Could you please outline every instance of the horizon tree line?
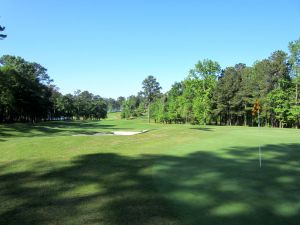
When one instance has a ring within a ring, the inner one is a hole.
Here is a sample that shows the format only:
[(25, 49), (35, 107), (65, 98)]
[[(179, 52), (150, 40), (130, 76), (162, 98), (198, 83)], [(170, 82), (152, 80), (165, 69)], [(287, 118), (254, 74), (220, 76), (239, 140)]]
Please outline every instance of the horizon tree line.
[(20, 57), (5, 55), (0, 58), (0, 122), (33, 122), (45, 120), (72, 119), (94, 119), (98, 120), (107, 117), (107, 104), (106, 100), (87, 91), (83, 91), (78, 90), (71, 94), (64, 95), (60, 93), (57, 87), (53, 85), (53, 81), (49, 76), (46, 68), (35, 62), (29, 62)]
[[(258, 124), (258, 116), (252, 114), (253, 108), (256, 102), (259, 102), (260, 106), (259, 112), (261, 125), (272, 127), (294, 127), (299, 128), (300, 124), (300, 107), (299, 100), (300, 70), (300, 39), (288, 43), (289, 54), (281, 50), (275, 51), (268, 58), (256, 62), (251, 66), (247, 66), (243, 63), (239, 63), (234, 66), (224, 68), (222, 70), (218, 62), (209, 59), (205, 59), (197, 62), (194, 68), (190, 70), (188, 76), (182, 81), (174, 83), (169, 91), (165, 93), (160, 93), (160, 86), (155, 77), (149, 75), (143, 82), (142, 91), (135, 96), (129, 96), (123, 104), (122, 118), (130, 118), (147, 113), (154, 122), (167, 123), (188, 123), (197, 124), (236, 125), (253, 126)], [(144, 84), (151, 81), (155, 84), (157, 91), (150, 102), (148, 98), (147, 89)]]
[[(208, 59), (197, 62), (186, 78), (182, 81), (174, 83), (169, 91), (161, 94), (161, 86), (154, 76), (150, 75), (142, 81), (142, 90), (136, 96), (132, 95), (127, 98), (121, 96), (116, 99), (110, 98), (104, 98), (86, 91), (77, 90), (72, 94), (62, 95), (49, 76), (46, 68), (36, 62), (29, 62), (20, 57), (4, 55), (0, 58), (0, 122), (21, 122), (64, 119), (99, 119), (106, 118), (108, 112), (116, 112), (121, 111), (121, 118), (133, 118), (147, 114), (149, 123), (151, 118), (154, 122), (167, 123), (180, 123), (254, 126), (258, 121), (257, 115), (253, 115), (254, 104), (258, 102), (260, 106), (260, 121), (263, 126), (278, 127), (300, 127), (300, 104), (299, 100), (300, 70), (300, 39), (288, 43), (289, 54), (281, 50), (275, 51), (268, 58), (256, 62), (251, 66), (240, 63), (222, 70), (218, 62)], [(0, 39), (5, 39), (7, 35), (0, 34)], [(6, 27), (0, 26), (0, 32), (4, 31)]]

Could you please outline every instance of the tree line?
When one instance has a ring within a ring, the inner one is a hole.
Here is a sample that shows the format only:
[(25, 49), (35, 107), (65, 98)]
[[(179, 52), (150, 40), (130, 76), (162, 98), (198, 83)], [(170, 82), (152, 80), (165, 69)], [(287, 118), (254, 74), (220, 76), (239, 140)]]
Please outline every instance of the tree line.
[[(289, 54), (281, 50), (275, 51), (266, 59), (257, 61), (251, 66), (247, 66), (243, 63), (239, 63), (233, 66), (222, 69), (218, 62), (207, 59), (197, 62), (194, 68), (190, 70), (188, 75), (183, 81), (174, 83), (169, 91), (164, 94), (160, 92), (160, 86), (155, 77), (149, 75), (143, 82), (143, 86), (142, 91), (135, 96), (130, 96), (124, 101), (122, 109), (122, 118), (129, 118), (145, 114), (147, 113), (149, 117), (156, 122), (167, 123), (217, 124), (220, 125), (239, 125), (252, 126), (257, 125), (259, 119), (262, 126), (279, 127), (299, 127), (300, 119), (299, 89), (300, 81), (300, 39), (288, 43)], [(255, 104), (259, 106), (259, 110), (255, 109)]]
[(87, 91), (77, 91), (73, 94), (68, 94), (64, 95), (60, 93), (58, 88), (53, 84), (53, 80), (49, 76), (46, 68), (39, 64), (34, 62), (29, 62), (20, 57), (5, 55), (0, 58), (0, 122), (32, 122), (44, 120), (73, 119), (98, 119), (105, 118), (107, 114), (107, 102), (102, 98)]
[[(256, 62), (251, 66), (240, 63), (222, 70), (218, 62), (208, 59), (197, 62), (194, 68), (190, 70), (188, 76), (182, 81), (174, 83), (169, 91), (163, 94), (159, 83), (154, 76), (148, 76), (142, 83), (142, 90), (136, 95), (129, 96), (126, 100), (122, 95), (118, 99), (109, 98), (105, 99), (86, 91), (76, 91), (72, 94), (63, 95), (55, 85), (43, 66), (34, 62), (29, 62), (20, 57), (5, 55), (0, 58), (0, 122), (31, 121), (65, 119), (100, 119), (106, 117), (107, 111), (112, 112), (121, 111), (121, 118), (132, 118), (145, 115), (156, 122), (170, 123), (214, 124), (223, 125), (255, 125), (260, 121), (263, 126), (280, 127), (300, 127), (300, 103), (299, 99), (300, 71), (300, 39), (288, 43), (289, 53), (279, 50), (272, 53), (268, 58)], [(8, 36), (2, 33), (6, 28), (0, 25), (0, 39), (4, 39)]]

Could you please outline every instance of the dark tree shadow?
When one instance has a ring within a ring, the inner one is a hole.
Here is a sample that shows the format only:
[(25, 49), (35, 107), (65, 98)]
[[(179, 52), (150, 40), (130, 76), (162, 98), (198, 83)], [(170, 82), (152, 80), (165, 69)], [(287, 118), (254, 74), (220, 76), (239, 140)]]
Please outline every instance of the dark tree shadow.
[(32, 164), (31, 169), (18, 172), (8, 172), (11, 163), (2, 166), (0, 174), (0, 224), (44, 224), (88, 224), (133, 225), (164, 225), (168, 224), (205, 225), (281, 225), (285, 224), (294, 225), (299, 224), (300, 218), (300, 144), (263, 145), (264, 155), (263, 167), (259, 169), (256, 148), (238, 147), (222, 150), (224, 154), (205, 151), (198, 151), (182, 157), (166, 155), (144, 155), (137, 157), (130, 157), (117, 154), (100, 153), (81, 156), (73, 159), (72, 164), (65, 164), (61, 162), (53, 162), (41, 161)]
[(193, 128), (189, 128), (193, 130), (206, 131), (214, 131), (214, 129), (213, 128), (203, 127), (191, 127)]
[(97, 121), (52, 121), (50, 122), (42, 122), (34, 124), (28, 123), (21, 123), (5, 124), (1, 125), (0, 130), (0, 138), (21, 137), (36, 137), (62, 135), (68, 135), (85, 134), (90, 135), (95, 134), (102, 130), (130, 130), (133, 128), (119, 128), (114, 125), (105, 124), (105, 126)]

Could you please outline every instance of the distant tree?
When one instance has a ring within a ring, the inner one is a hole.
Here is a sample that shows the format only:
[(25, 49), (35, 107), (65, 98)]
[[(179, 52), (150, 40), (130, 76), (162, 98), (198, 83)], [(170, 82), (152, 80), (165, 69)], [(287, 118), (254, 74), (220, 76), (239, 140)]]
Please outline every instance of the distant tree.
[(161, 91), (160, 93), (161, 87), (159, 83), (154, 76), (150, 75), (142, 82), (143, 94), (146, 100), (148, 108), (148, 121), (150, 124), (150, 106), (153, 101), (161, 95)]
[(167, 108), (168, 106), (167, 115), (168, 119), (170, 122), (174, 122), (177, 123), (182, 122), (183, 117), (182, 116), (182, 107), (179, 100), (183, 93), (183, 82), (175, 82), (172, 86), (169, 92), (167, 92)]
[[(291, 80), (289, 74), (289, 68), (287, 60), (287, 54), (282, 51), (274, 51), (268, 59), (264, 59), (260, 61), (258, 61), (254, 64), (252, 74), (254, 83), (252, 91), (254, 99), (260, 99), (262, 107), (261, 116), (261, 123), (267, 125), (278, 126), (279, 120), (278, 113), (276, 114), (274, 110), (274, 105), (279, 103), (278, 96), (283, 98), (283, 95), (279, 95), (278, 93), (287, 92), (287, 91), (291, 84)], [(277, 99), (276, 102), (272, 96), (276, 96)], [(280, 123), (283, 121), (282, 118)]]
[(241, 75), (242, 74), (238, 73), (237, 67), (227, 67), (223, 72), (217, 84), (216, 88), (214, 92), (214, 98), (216, 101), (216, 109), (215, 111), (218, 116), (220, 116), (220, 122), (225, 121), (227, 125), (232, 125), (233, 119), (237, 125), (240, 114), (241, 106), (241, 98), (238, 98), (237, 94), (241, 87)]
[[(125, 97), (121, 96), (120, 95), (117, 99), (118, 105), (121, 107), (124, 101), (126, 100)], [(121, 108), (120, 109), (121, 111)]]
[(193, 111), (198, 123), (206, 124), (210, 122), (211, 117), (212, 113), (211, 114), (212, 106), (212, 99), (214, 90), (217, 83), (217, 78), (220, 74), (221, 68), (218, 62), (208, 59), (204, 59), (206, 60), (200, 61), (196, 64), (194, 69), (191, 70), (189, 76), (192, 82), (193, 83), (197, 83), (197, 85), (193, 85), (196, 96), (193, 101)]
[(128, 101), (123, 101), (122, 105), (121, 118), (123, 119), (127, 119), (131, 117), (131, 115), (130, 106)]
[(91, 93), (87, 91), (76, 90), (72, 98), (72, 105), (70, 105), (69, 96), (65, 96), (64, 98), (66, 103), (69, 103), (65, 106), (69, 109), (75, 110), (74, 111), (73, 115), (77, 118), (75, 119), (84, 119), (82, 120), (91, 119), (95, 119), (100, 120), (98, 119), (106, 118), (108, 106), (104, 99), (99, 96), (96, 95), (96, 96)]
[(107, 105), (104, 99), (97, 95), (95, 96), (93, 96), (92, 99), (91, 104), (89, 109), (90, 111), (89, 118), (92, 119), (96, 119), (98, 120), (103, 119), (107, 117)]
[(199, 85), (199, 80), (188, 76), (183, 82), (183, 91), (182, 95), (178, 98), (179, 103), (181, 106), (181, 114), (185, 121), (185, 123), (192, 122), (194, 121), (193, 108), (193, 102), (197, 95), (197, 91), (201, 85), (200, 83)]
[(108, 112), (115, 112), (120, 110), (120, 105), (119, 107), (118, 101), (114, 100), (116, 99), (110, 98), (105, 99), (106, 102), (108, 107)]
[(166, 106), (165, 102), (166, 100), (165, 96), (161, 98), (157, 98), (151, 105), (150, 108), (151, 114), (151, 118), (153, 118), (155, 122), (166, 122), (168, 121), (166, 113)]
[(51, 109), (51, 103), (50, 99), (51, 95), (51, 90), (50, 86), (51, 80), (48, 75), (46, 69), (40, 65), (36, 63), (29, 62), (20, 57), (5, 55), (0, 58), (0, 61), (3, 66), (5, 73), (9, 73), (10, 75), (6, 77), (6, 81), (8, 82), (13, 104), (9, 114), (5, 120), (14, 121), (30, 121), (34, 122), (41, 119), (48, 119)]
[(59, 107), (60, 103), (59, 105), (60, 99), (61, 99), (63, 95), (59, 92), (59, 88), (54, 85), (53, 84), (50, 88), (52, 93), (50, 98), (51, 106), (50, 114), (49, 116), (51, 120), (54, 120), (60, 116), (61, 114)]
[(293, 106), (292, 107), (292, 115), (296, 116), (294, 118), (296, 122), (296, 128), (300, 127), (299, 126), (300, 120), (300, 114), (297, 113), (300, 112), (299, 98), (300, 74), (300, 37), (299, 39), (294, 41), (290, 42), (288, 47), (290, 52), (289, 61), (291, 68), (290, 73), (293, 80), (293, 82), (295, 86), (295, 92), (294, 90), (295, 96), (295, 102)]
[(143, 99), (139, 93), (137, 96), (133, 95), (129, 96), (123, 103), (122, 107), (121, 118), (125, 118), (127, 119), (133, 117), (141, 116), (144, 112), (145, 108), (145, 105)]
[(54, 100), (54, 118), (58, 118), (63, 117), (66, 119), (73, 119), (71, 118), (75, 115), (74, 98), (71, 94), (62, 95), (62, 94), (58, 92), (53, 94), (52, 97)]
[(270, 89), (273, 90), (277, 88), (285, 89), (289, 87), (291, 79), (289, 75), (288, 56), (286, 52), (280, 50), (276, 50), (278, 51), (273, 52), (269, 58), (271, 64), (270, 65), (270, 72), (268, 81), (270, 86), (271, 86)]
[(286, 92), (281, 89), (277, 88), (268, 93), (267, 100), (269, 103), (271, 107), (270, 107), (274, 114), (276, 120), (279, 121), (278, 127), (282, 128), (286, 125), (288, 121), (289, 103), (289, 93)]
[(13, 120), (12, 116), (17, 113), (16, 112), (16, 108), (18, 107), (16, 104), (15, 88), (12, 88), (17, 84), (13, 82), (18, 75), (16, 71), (6, 66), (0, 68), (0, 122), (4, 122), (11, 121)]
[(74, 96), (70, 94), (64, 95), (60, 93), (58, 88), (52, 84), (53, 80), (49, 76), (46, 68), (35, 62), (29, 62), (20, 57), (5, 55), (0, 58), (0, 122), (14, 122), (18, 121), (23, 122), (33, 122), (43, 120), (60, 119), (65, 118), (69, 119), (75, 117), (85, 119), (98, 119), (105, 118), (107, 113), (107, 105), (103, 99), (99, 96), (95, 96), (87, 91), (82, 92), (80, 91), (75, 92)]
[(245, 66), (244, 68), (240, 69), (237, 70), (240, 75), (241, 75), (241, 79), (240, 88), (236, 95), (238, 95), (236, 97), (241, 100), (242, 107), (243, 109), (242, 113), (244, 117), (243, 120), (244, 126), (250, 125), (250, 120), (252, 117), (251, 110), (252, 106), (254, 103), (255, 99), (254, 97), (257, 84), (256, 83), (253, 74), (253, 67), (247, 67)]
[(29, 62), (22, 58), (23, 57), (7, 55), (3, 55), (0, 59), (0, 63), (3, 65), (9, 66), (11, 68), (15, 70), (23, 76), (24, 78), (32, 80), (48, 85), (53, 81), (49, 76), (47, 72), (47, 69), (35, 62)]

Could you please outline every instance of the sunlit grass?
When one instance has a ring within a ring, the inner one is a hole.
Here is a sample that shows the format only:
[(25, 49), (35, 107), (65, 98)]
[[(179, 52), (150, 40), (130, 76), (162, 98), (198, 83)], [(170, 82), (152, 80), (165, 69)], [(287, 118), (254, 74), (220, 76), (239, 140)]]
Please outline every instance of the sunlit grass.
[[(107, 224), (118, 225), (169, 224), (206, 225), (259, 224), (266, 225), (298, 224), (300, 220), (300, 194), (298, 188), (300, 184), (300, 131), (293, 129), (280, 129), (241, 127), (232, 127), (149, 124), (146, 119), (121, 120), (116, 112), (103, 121), (46, 122), (35, 124), (20, 124), (0, 125), (0, 224)], [(92, 134), (98, 132), (121, 131), (138, 131), (146, 129), (150, 132), (133, 136), (71, 136), (80, 133)], [(262, 145), (262, 168), (259, 168), (258, 155), (258, 145)]]

